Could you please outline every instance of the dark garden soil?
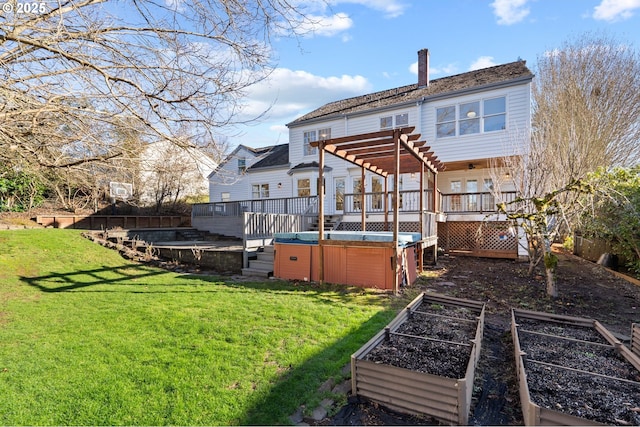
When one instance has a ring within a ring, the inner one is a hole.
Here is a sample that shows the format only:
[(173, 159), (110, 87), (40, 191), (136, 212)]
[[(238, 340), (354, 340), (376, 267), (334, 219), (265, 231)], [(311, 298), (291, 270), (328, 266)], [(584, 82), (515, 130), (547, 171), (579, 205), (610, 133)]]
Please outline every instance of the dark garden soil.
[[(446, 256), (439, 259), (438, 264), (405, 292), (435, 292), (455, 297), (486, 302), (485, 324), (481, 355), (477, 367), (469, 423), (473, 425), (523, 425), (514, 360), (514, 352), (510, 328), (510, 309), (515, 308), (597, 319), (623, 343), (628, 343), (632, 323), (640, 323), (640, 287), (616, 276), (599, 266), (564, 253), (558, 253), (560, 260), (557, 275), (558, 297), (554, 299), (546, 296), (544, 277), (541, 270), (532, 276), (527, 275), (528, 264), (517, 261)], [(630, 369), (624, 361), (610, 355), (610, 350), (587, 344), (567, 346), (584, 351), (563, 353), (557, 343), (550, 343), (547, 338), (524, 333), (521, 338), (538, 359), (552, 364), (557, 363), (604, 375), (595, 377), (571, 371), (549, 372), (553, 367), (529, 362), (526, 367), (531, 378), (532, 400), (542, 406), (548, 406), (561, 410), (571, 402), (586, 398), (585, 389), (596, 398), (594, 405), (603, 408), (619, 406), (621, 411), (605, 416), (587, 402), (581, 411), (572, 415), (594, 419), (607, 424), (640, 425), (640, 409), (637, 370)], [(350, 397), (349, 403), (338, 411), (332, 418), (323, 420), (320, 425), (437, 425), (439, 421), (426, 417), (409, 416), (392, 411), (371, 401)], [(601, 338), (591, 330), (564, 330), (544, 329), (556, 335), (563, 335), (587, 341), (596, 341)], [(607, 376), (630, 379), (629, 382), (608, 380)]]

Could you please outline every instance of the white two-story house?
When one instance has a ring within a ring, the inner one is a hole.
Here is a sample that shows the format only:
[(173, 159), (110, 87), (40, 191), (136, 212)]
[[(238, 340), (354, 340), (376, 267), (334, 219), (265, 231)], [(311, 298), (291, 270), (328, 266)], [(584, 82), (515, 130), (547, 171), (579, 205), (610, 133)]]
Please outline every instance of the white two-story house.
[[(515, 234), (508, 231), (506, 224), (491, 216), (498, 198), (507, 201), (513, 198), (508, 185), (509, 176), (500, 176), (499, 166), (503, 157), (517, 154), (518, 137), (531, 126), (531, 84), (533, 76), (523, 60), (432, 80), (429, 76), (429, 51), (424, 49), (418, 52), (418, 81), (409, 85), (328, 103), (289, 123), (289, 144), (265, 148), (251, 165), (235, 152), (221, 167), (210, 175), (210, 200), (213, 206), (194, 206), (194, 218), (234, 207), (243, 211), (299, 212), (312, 210), (318, 194), (318, 150), (312, 142), (399, 128), (412, 127), (442, 166), (436, 176), (430, 174), (424, 175), (422, 187), (417, 173), (406, 173), (399, 176), (399, 211), (406, 216), (406, 231), (411, 231), (412, 214), (418, 211), (419, 190), (431, 192), (429, 204), (420, 208), (439, 213), (438, 245), (447, 251), (485, 256), (518, 257), (518, 246)], [(383, 215), (391, 206), (387, 197), (391, 184), (383, 177), (360, 168), (335, 156), (327, 156), (322, 174), (325, 186), (324, 213), (331, 218), (331, 226), (348, 230), (358, 229), (356, 213), (366, 210), (368, 230), (380, 229)], [(493, 190), (500, 179), (500, 195)], [(221, 179), (231, 171), (234, 179)]]

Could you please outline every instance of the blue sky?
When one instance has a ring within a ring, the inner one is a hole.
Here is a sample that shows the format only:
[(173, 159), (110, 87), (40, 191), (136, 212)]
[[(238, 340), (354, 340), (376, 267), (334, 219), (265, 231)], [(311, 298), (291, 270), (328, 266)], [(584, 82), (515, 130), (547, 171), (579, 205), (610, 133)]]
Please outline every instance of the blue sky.
[(227, 130), (228, 143), (232, 149), (239, 144), (260, 147), (288, 142), (286, 123), (328, 102), (417, 82), (417, 51), (426, 47), (430, 53), (430, 75), (432, 79), (522, 59), (534, 70), (537, 57), (586, 32), (600, 33), (631, 44), (640, 52), (640, 0), (358, 0), (328, 0), (330, 4), (309, 0), (297, 0), (312, 20), (308, 25), (309, 33), (296, 39), (275, 39), (272, 46), (277, 66), (267, 80), (247, 91), (247, 115), (255, 115), (271, 107), (259, 124)]

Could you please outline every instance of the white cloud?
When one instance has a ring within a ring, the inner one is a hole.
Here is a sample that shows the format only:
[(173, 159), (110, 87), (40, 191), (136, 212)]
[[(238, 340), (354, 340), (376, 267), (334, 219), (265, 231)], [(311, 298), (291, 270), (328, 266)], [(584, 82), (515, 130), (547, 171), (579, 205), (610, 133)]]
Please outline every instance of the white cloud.
[(347, 75), (326, 77), (315, 75), (306, 71), (279, 68), (274, 70), (267, 79), (251, 87), (246, 90), (245, 106), (237, 120), (252, 120), (265, 113), (263, 117), (249, 126), (234, 127), (227, 130), (232, 146), (240, 143), (253, 147), (258, 147), (286, 143), (288, 139), (288, 130), (286, 124), (326, 103), (372, 92), (372, 84), (365, 78), (358, 75), (353, 76)]
[(342, 4), (347, 3), (358, 4), (384, 13), (387, 18), (395, 18), (402, 15), (409, 5), (397, 0), (334, 0), (330, 3), (337, 4)]
[[(437, 67), (430, 65), (429, 68), (429, 75), (432, 76), (444, 75), (444, 76), (456, 74), (459, 70), (455, 64), (448, 64), (443, 66)], [(418, 62), (416, 61), (409, 66), (409, 71), (413, 74), (418, 75)]]
[(494, 10), (494, 13), (498, 19), (498, 24), (503, 25), (511, 25), (522, 21), (531, 11), (525, 6), (529, 0), (495, 0), (491, 5)]
[(371, 92), (372, 87), (366, 78), (358, 75), (354, 76), (347, 75), (324, 77), (315, 75), (306, 71), (296, 71), (284, 68), (278, 68), (265, 80), (248, 89), (246, 106), (243, 110), (243, 115), (254, 117), (271, 108), (267, 114), (269, 122), (284, 120), (306, 113), (321, 105), (335, 100), (347, 98)]
[(496, 64), (493, 57), (489, 56), (481, 56), (472, 63), (469, 68), (469, 71), (485, 68), (495, 66)]
[(633, 10), (640, 8), (640, 0), (602, 0), (600, 4), (594, 8), (593, 18), (597, 20), (604, 20), (610, 22), (627, 19), (633, 16)]
[(330, 37), (350, 29), (353, 25), (353, 20), (345, 13), (338, 13), (331, 16), (307, 15), (304, 20), (295, 31), (302, 36), (321, 36)]

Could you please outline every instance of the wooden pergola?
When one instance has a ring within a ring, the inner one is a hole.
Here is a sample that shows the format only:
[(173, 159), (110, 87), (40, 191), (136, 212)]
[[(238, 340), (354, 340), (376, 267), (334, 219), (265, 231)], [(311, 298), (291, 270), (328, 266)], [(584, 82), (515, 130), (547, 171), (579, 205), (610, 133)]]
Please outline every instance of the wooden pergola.
[[(434, 175), (433, 210), (437, 212), (437, 173), (444, 170), (444, 165), (439, 161), (425, 141), (420, 140), (421, 134), (414, 134), (415, 126), (402, 128), (310, 142), (311, 147), (318, 147), (319, 163), (318, 199), (319, 255), (319, 281), (324, 282), (324, 263), (323, 246), (333, 244), (333, 242), (324, 238), (324, 174), (325, 152), (329, 153), (361, 168), (362, 181), (364, 185), (366, 170), (385, 178), (384, 192), (388, 195), (388, 178), (393, 175), (393, 247), (398, 248), (399, 216), (399, 175), (405, 173), (419, 173), (420, 191), (420, 216), (424, 212), (424, 179), (425, 169)], [(394, 257), (394, 293), (399, 290), (397, 257)], [(362, 231), (366, 231), (366, 213), (365, 206), (363, 202), (361, 212)], [(422, 250), (420, 250), (419, 267), (422, 272)], [(388, 224), (388, 213), (385, 207), (385, 224)], [(420, 233), (423, 238), (422, 221), (420, 219)], [(375, 242), (367, 242), (369, 246)]]

